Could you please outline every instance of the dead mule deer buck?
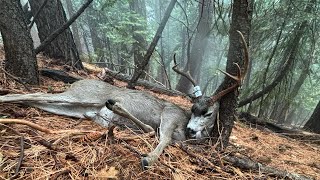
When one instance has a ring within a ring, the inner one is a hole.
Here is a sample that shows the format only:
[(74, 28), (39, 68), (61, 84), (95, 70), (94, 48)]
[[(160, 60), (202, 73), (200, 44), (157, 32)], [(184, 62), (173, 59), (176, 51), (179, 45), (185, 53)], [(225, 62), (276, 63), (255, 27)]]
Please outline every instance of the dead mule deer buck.
[[(116, 87), (99, 80), (81, 80), (74, 83), (67, 91), (57, 94), (38, 93), (32, 94), (16, 94), (0, 96), (0, 103), (5, 103), (7, 102), (24, 104), (42, 109), (51, 113), (79, 118), (89, 118), (106, 128), (113, 124), (124, 124), (130, 127), (139, 127), (145, 132), (156, 131), (159, 127), (160, 142), (154, 150), (141, 159), (143, 169), (153, 164), (161, 154), (166, 146), (173, 140), (181, 141), (186, 140), (187, 135), (192, 138), (201, 138), (209, 135), (212, 130), (213, 124), (212, 119), (207, 118), (217, 115), (219, 105), (216, 101), (225, 94), (230, 92), (239, 86), (242, 78), (237, 76), (237, 81), (235, 85), (225, 90), (224, 92), (210, 98), (210, 100), (199, 101), (194, 104), (192, 108), (192, 112), (191, 120), (186, 111), (174, 104), (157, 98), (149, 94), (144, 92)], [(246, 46), (242, 36), (243, 44)]]

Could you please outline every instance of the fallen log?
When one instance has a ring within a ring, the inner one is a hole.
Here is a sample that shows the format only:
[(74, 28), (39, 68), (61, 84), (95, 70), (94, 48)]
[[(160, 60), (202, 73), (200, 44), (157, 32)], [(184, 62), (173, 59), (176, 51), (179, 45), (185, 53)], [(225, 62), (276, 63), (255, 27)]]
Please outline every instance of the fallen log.
[(284, 136), (287, 137), (305, 142), (317, 144), (320, 144), (320, 134), (313, 133), (309, 132), (299, 129), (291, 129), (278, 124), (276, 124), (272, 122), (268, 122), (261, 119), (250, 114), (245, 112), (240, 112), (239, 117), (240, 121), (251, 124), (258, 125), (257, 128), (261, 130), (267, 129), (271, 131)]
[[(153, 92), (164, 94), (172, 96), (183, 96), (185, 97), (189, 95), (187, 95), (178, 91), (174, 90), (167, 89), (166, 87), (144, 80), (139, 79), (136, 84), (137, 86), (141, 86)], [(81, 79), (82, 78), (74, 77), (61, 70), (49, 69), (43, 69), (41, 70), (40, 71), (41, 75), (48, 77), (57, 81), (61, 81), (65, 83), (73, 83)], [(106, 68), (101, 77), (100, 75), (100, 79), (108, 79), (108, 83), (112, 84), (112, 82), (110, 82), (110, 77), (121, 81), (128, 82), (130, 81), (131, 77), (128, 75), (122, 74), (118, 72), (112, 71)]]
[(45, 76), (57, 81), (61, 81), (65, 83), (70, 83), (70, 84), (75, 82), (79, 80), (81, 80), (81, 78), (74, 77), (61, 70), (49, 69), (41, 69), (40, 72), (41, 75), (44, 76)]
[(297, 180), (312, 180), (313, 178), (307, 176), (294, 173), (290, 173), (286, 171), (277, 169), (272, 167), (267, 166), (259, 163), (252, 160), (247, 157), (238, 157), (234, 155), (228, 155), (222, 158), (224, 160), (229, 163), (233, 166), (237, 167), (243, 170), (252, 170), (261, 172), (270, 176), (286, 179)]
[[(141, 86), (153, 92), (164, 94), (172, 96), (187, 96), (187, 94), (182, 93), (178, 91), (174, 90), (167, 89), (166, 87), (153, 83), (150, 82), (145, 80), (139, 79), (136, 83), (137, 86)], [(103, 76), (110, 76), (116, 79), (121, 81), (128, 82), (131, 80), (131, 76), (127, 75), (117, 72), (105, 68), (102, 77), (103, 79)]]

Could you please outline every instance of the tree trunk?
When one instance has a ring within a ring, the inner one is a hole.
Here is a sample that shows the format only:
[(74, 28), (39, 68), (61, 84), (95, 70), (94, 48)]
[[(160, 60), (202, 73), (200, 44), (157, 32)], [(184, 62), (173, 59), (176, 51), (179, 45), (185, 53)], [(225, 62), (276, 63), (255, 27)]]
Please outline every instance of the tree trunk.
[(30, 84), (37, 85), (39, 84), (38, 69), (36, 58), (34, 50), (33, 43), (30, 33), (30, 30), (26, 24), (25, 19), (23, 15), (23, 11), (19, 0), (1, 0), (0, 3), (1, 10), (0, 13), (0, 29), (3, 40), (6, 60), (5, 63), (5, 69), (9, 72), (18, 77), (23, 81)]
[[(213, 6), (213, 1), (211, 0), (201, 0), (198, 5), (199, 19), (199, 23), (197, 27), (197, 31), (192, 46), (189, 63), (185, 66), (184, 71), (185, 72), (189, 71), (192, 77), (196, 80), (200, 79), (199, 78), (202, 61), (208, 41), (208, 37), (210, 32), (212, 22)], [(181, 76), (178, 83), (176, 88), (177, 90), (185, 93), (189, 93), (192, 88), (192, 84), (188, 79), (183, 76)]]
[(98, 26), (99, 28), (99, 26), (97, 22), (96, 18), (91, 18), (93, 17), (97, 17), (98, 15), (90, 8), (89, 7), (88, 11), (86, 19), (87, 19), (88, 25), (88, 26), (90, 33), (92, 44), (94, 51), (95, 54), (97, 58), (94, 59), (98, 60), (96, 59), (101, 59), (101, 56), (103, 56), (103, 45), (102, 40), (99, 36)]
[(310, 65), (314, 60), (316, 44), (316, 41), (311, 38), (312, 40), (310, 51), (310, 55), (309, 56), (304, 58), (305, 60), (303, 63), (304, 66), (298, 79), (291, 92), (286, 99), (284, 106), (283, 110), (282, 108), (281, 117), (278, 119), (283, 121), (280, 123), (284, 123), (290, 125), (292, 124), (293, 118), (287, 117), (289, 116), (284, 116), (284, 114), (289, 114), (288, 112), (292, 101), (293, 101), (298, 94), (300, 89), (302, 86), (305, 80), (308, 76), (310, 69)]
[(304, 129), (310, 131), (317, 133), (320, 133), (320, 102), (319, 100), (318, 104), (315, 109), (313, 113), (310, 118), (304, 126)]
[[(164, 47), (163, 39), (164, 39), (162, 35), (159, 40), (160, 42), (158, 50), (159, 49), (160, 49), (160, 53), (161, 65), (160, 63), (157, 69), (157, 80), (163, 84), (167, 83), (166, 82), (165, 75), (164, 77), (165, 71), (165, 52), (166, 54)], [(157, 22), (159, 21), (160, 23), (162, 15), (163, 11), (163, 5), (164, 5), (163, 1), (159, 0), (156, 0), (154, 4), (155, 14), (155, 18)]]
[(90, 54), (91, 54), (91, 52), (89, 46), (88, 37), (87, 33), (88, 34), (82, 25), (80, 25), (81, 31), (82, 29), (83, 36), (83, 40), (87, 54), (88, 58), (90, 63), (93, 62), (92, 58)]
[[(82, 47), (80, 38), (79, 29), (76, 22), (74, 22), (71, 26), (74, 37), (74, 41), (76, 45), (78, 51), (81, 56), (82, 53)], [(74, 13), (74, 11), (73, 4), (71, 0), (66, 0), (66, 4), (68, 11), (69, 17), (71, 17)]]
[[(68, 28), (48, 45), (43, 48), (43, 53), (51, 58), (59, 59), (62, 64), (66, 64), (78, 69), (83, 69), (83, 67), (71, 32), (69, 28)], [(57, 29), (67, 22), (66, 15), (60, 0), (56, 0), (52, 1), (49, 1), (39, 14), (39, 17), (35, 21), (37, 25), (39, 37), (41, 42), (42, 42), (52, 33)], [(35, 16), (35, 14), (40, 7), (44, 0), (37, 1), (35, 0), (29, 0), (31, 7), (32, 12)]]
[(305, 80), (308, 76), (309, 71), (309, 67), (306, 67), (301, 73), (292, 90), (286, 99), (282, 109), (281, 110), (279, 119), (278, 117), (279, 123), (284, 123), (289, 125), (291, 124), (291, 120), (289, 119), (287, 119), (288, 112), (291, 104), (292, 102), (298, 94), (299, 91), (303, 84)]
[[(236, 75), (238, 74), (238, 68), (233, 64), (236, 63), (243, 66), (243, 47), (244, 45), (240, 43), (240, 39), (239, 35), (236, 31), (238, 30), (242, 32), (244, 36), (247, 43), (249, 42), (249, 38), (251, 23), (251, 15), (253, 7), (253, 1), (243, 0), (236, 0), (233, 2), (232, 19), (229, 34), (229, 48), (228, 52), (227, 61), (226, 71), (231, 74)], [(238, 93), (235, 91), (223, 96), (220, 101), (219, 118), (216, 122), (214, 127), (213, 136), (213, 141), (219, 141), (218, 149), (224, 149), (228, 145), (229, 139), (234, 123), (236, 111), (237, 103), (237, 99)], [(224, 79), (224, 80), (217, 90), (216, 93), (228, 88), (234, 84), (234, 80), (227, 76)]]
[[(141, 24), (137, 25), (137, 24), (132, 26), (132, 34), (134, 41), (134, 43), (132, 44), (134, 60), (135, 67), (135, 71), (137, 71), (137, 67), (138, 68), (142, 66), (140, 65), (143, 61), (143, 54), (146, 50), (146, 45), (147, 43), (145, 39), (141, 33), (138, 32), (146, 31), (146, 26)], [(137, 0), (133, 1), (129, 1), (130, 10), (134, 13), (138, 14), (142, 19), (147, 20), (146, 15), (146, 7), (145, 0)], [(146, 66), (143, 73), (142, 74), (142, 78), (147, 79), (148, 79), (148, 77), (146, 73), (144, 73), (149, 71), (149, 66)]]

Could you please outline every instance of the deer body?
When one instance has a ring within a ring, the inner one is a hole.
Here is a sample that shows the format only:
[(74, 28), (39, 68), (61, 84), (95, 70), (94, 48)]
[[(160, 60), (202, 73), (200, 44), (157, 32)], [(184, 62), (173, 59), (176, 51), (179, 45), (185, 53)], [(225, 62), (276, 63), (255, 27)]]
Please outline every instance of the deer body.
[(143, 123), (152, 127), (156, 132), (159, 127), (160, 142), (157, 147), (145, 157), (143, 157), (142, 162), (143, 167), (151, 165), (155, 162), (162, 152), (165, 147), (170, 143), (172, 139), (177, 140), (185, 140), (186, 138), (185, 131), (189, 118), (186, 112), (181, 108), (169, 102), (164, 101), (144, 92), (116, 87), (99, 80), (91, 80), (87, 79), (76, 82), (66, 91), (62, 93), (56, 94), (37, 93), (33, 94), (17, 94), (2, 96), (0, 96), (0, 103), (8, 102), (26, 104), (56, 114), (69, 116), (79, 118), (89, 118), (102, 126), (107, 127), (114, 123), (117, 124), (124, 124), (130, 127), (134, 127), (134, 125), (131, 121), (116, 114), (105, 106), (106, 100), (111, 99), (129, 112)]

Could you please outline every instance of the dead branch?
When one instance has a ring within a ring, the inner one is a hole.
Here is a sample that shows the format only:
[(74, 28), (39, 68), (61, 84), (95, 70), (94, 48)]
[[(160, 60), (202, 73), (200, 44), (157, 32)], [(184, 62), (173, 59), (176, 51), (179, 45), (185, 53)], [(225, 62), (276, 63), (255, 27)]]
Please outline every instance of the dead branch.
[(97, 131), (79, 130), (52, 130), (41, 126), (26, 120), (18, 119), (0, 119), (0, 123), (7, 124), (21, 124), (26, 125), (34, 129), (38, 130), (47, 134), (60, 134), (77, 135), (82, 135), (84, 134), (96, 132)]
[(31, 89), (22, 81), (17, 77), (16, 77), (5, 70), (6, 69), (0, 68), (1, 71), (4, 72), (4, 73), (15, 81), (24, 86), (27, 91), (30, 92), (31, 92)]
[(116, 138), (124, 141), (132, 141), (144, 138), (152, 137), (155, 136), (155, 132), (153, 131), (154, 132), (145, 133), (141, 135), (134, 135), (133, 137), (133, 135), (121, 137), (118, 137)]
[(54, 180), (58, 179), (58, 177), (62, 175), (71, 173), (71, 170), (67, 169), (65, 169), (65, 170), (57, 172), (58, 173), (53, 174), (51, 178), (49, 179)]
[(40, 8), (38, 10), (33, 17), (33, 18), (30, 24), (29, 25), (30, 30), (31, 29), (33, 25), (35, 22), (35, 21), (38, 17), (40, 13), (45, 6), (49, 0), (45, 0), (42, 4)]
[(126, 148), (132, 152), (133, 152), (139, 156), (137, 157), (141, 157), (143, 155), (140, 151), (126, 143), (127, 142), (122, 142), (121, 144)]
[(10, 176), (10, 179), (15, 179), (18, 175), (20, 169), (24, 156), (24, 137), (21, 135), (23, 134), (21, 134), (13, 128), (4, 124), (1, 124), (0, 122), (0, 125), (4, 126), (8, 128), (13, 131), (13, 132), (19, 136), (20, 136), (20, 151), (19, 160), (18, 158), (16, 169), (14, 174), (11, 178)]
[(0, 95), (4, 95), (12, 93), (21, 94), (24, 92), (13, 89), (0, 89)]
[(14, 179), (20, 174), (18, 174), (20, 170), (22, 162), (23, 162), (24, 154), (24, 137), (22, 136), (20, 136), (20, 153), (19, 158), (17, 162), (17, 164), (14, 175), (9, 179)]
[(198, 160), (207, 165), (212, 169), (213, 169), (218, 172), (222, 174), (226, 174), (227, 173), (223, 171), (220, 167), (215, 165), (210, 161), (206, 158), (201, 156), (201, 155), (196, 154), (188, 150), (183, 144), (179, 144), (180, 149), (182, 150), (190, 156)]

